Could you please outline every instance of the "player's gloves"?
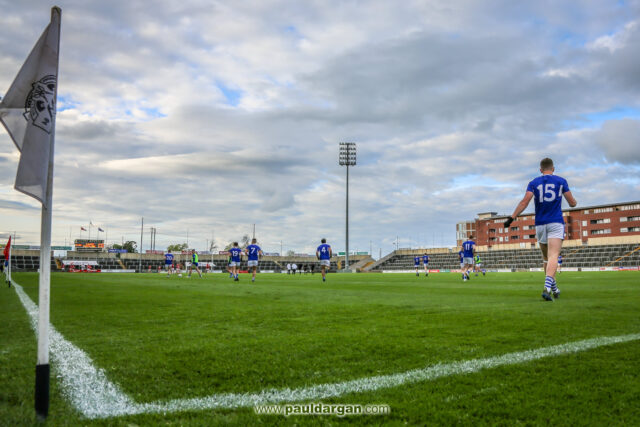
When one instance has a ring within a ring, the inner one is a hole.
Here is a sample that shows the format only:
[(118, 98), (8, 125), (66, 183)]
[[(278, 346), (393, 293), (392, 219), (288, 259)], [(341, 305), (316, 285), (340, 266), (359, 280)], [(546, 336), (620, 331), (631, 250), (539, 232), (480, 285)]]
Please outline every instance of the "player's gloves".
[(508, 228), (514, 220), (514, 218), (510, 217), (504, 222), (503, 226), (504, 228)]

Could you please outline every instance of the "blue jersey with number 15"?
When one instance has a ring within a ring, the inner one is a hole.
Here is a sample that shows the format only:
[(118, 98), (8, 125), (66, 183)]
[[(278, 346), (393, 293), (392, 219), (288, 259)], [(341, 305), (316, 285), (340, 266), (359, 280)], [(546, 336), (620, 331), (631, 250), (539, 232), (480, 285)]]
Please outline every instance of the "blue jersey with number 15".
[(551, 223), (559, 223), (564, 224), (562, 213), (562, 198), (564, 193), (570, 191), (567, 181), (561, 177), (549, 174), (540, 176), (531, 181), (526, 189), (534, 194), (535, 212), (536, 212), (535, 225), (543, 225)]

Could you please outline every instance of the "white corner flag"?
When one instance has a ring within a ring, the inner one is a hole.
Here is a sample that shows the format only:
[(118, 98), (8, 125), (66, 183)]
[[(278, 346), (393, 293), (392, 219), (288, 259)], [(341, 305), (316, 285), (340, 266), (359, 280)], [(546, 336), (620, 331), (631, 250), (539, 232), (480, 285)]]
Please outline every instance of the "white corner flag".
[(51, 21), (32, 50), (0, 104), (0, 120), (7, 130), (21, 154), (15, 184), (16, 189), (39, 200), (46, 207), (46, 189), (50, 155), (53, 151), (52, 143), (54, 130), (60, 25), (60, 8), (53, 7)]
[(39, 294), (38, 350), (36, 370), (35, 407), (38, 417), (44, 418), (48, 415), (49, 399), (49, 311), (52, 191), (55, 126), (61, 10), (54, 6), (51, 10), (51, 21), (35, 45), (6, 94), (0, 102), (0, 121), (5, 127), (21, 154), (15, 184), (15, 189), (39, 200), (42, 204)]

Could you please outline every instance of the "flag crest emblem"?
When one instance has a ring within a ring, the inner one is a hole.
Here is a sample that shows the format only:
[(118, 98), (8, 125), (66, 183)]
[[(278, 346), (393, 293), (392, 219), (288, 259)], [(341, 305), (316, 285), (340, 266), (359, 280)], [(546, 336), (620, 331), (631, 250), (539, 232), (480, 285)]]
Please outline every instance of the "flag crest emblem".
[(53, 118), (55, 113), (56, 75), (48, 75), (33, 83), (32, 87), (26, 99), (24, 116), (26, 120), (35, 126), (50, 134), (52, 130)]

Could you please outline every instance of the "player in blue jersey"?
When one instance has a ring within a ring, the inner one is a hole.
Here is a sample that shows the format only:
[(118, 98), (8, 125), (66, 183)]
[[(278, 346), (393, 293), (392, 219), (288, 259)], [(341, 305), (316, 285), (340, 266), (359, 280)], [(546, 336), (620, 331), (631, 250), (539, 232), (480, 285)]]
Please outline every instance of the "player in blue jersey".
[(461, 273), (464, 268), (464, 253), (461, 249), (458, 253), (459, 256), (460, 268)]
[(241, 262), (241, 257), (243, 253), (243, 249), (239, 248), (238, 242), (234, 242), (233, 247), (228, 250), (230, 257), (230, 262), (229, 264), (231, 268), (232, 277), (234, 278), (234, 281), (239, 281), (238, 273)]
[(425, 273), (425, 277), (428, 277), (429, 270), (428, 268), (429, 258), (429, 257), (426, 252), (422, 257), (422, 260), (424, 268)]
[(167, 272), (167, 276), (168, 278), (172, 274), (173, 268), (174, 255), (171, 252), (171, 250), (169, 250), (164, 254), (165, 262), (165, 269)]
[(414, 256), (414, 265), (416, 273), (416, 276), (419, 276), (419, 270), (421, 257), (419, 255), (415, 255), (417, 256)]
[(464, 281), (470, 280), (469, 271), (473, 269), (474, 264), (475, 246), (476, 245), (473, 239), (474, 237), (472, 234), (467, 241), (462, 244), (463, 260), (463, 264), (462, 275)]
[(557, 287), (555, 277), (558, 266), (558, 257), (561, 251), (564, 234), (564, 222), (562, 212), (562, 196), (566, 199), (570, 207), (575, 207), (577, 203), (570, 190), (567, 182), (564, 178), (554, 175), (555, 169), (551, 158), (544, 158), (540, 164), (540, 171), (542, 175), (536, 178), (529, 183), (524, 197), (519, 203), (513, 213), (504, 224), (504, 228), (508, 229), (512, 222), (526, 209), (533, 197), (535, 205), (535, 214), (536, 236), (543, 256), (543, 268), (545, 272), (545, 284), (543, 289), (542, 298), (546, 301), (553, 301), (551, 294), (558, 299), (560, 291)]
[(259, 257), (263, 255), (261, 248), (257, 244), (257, 240), (253, 237), (251, 244), (247, 246), (246, 251), (248, 258), (248, 267), (251, 271), (252, 268), (252, 282), (255, 282), (256, 273), (258, 265)]
[(190, 265), (189, 267), (188, 276), (190, 279), (194, 267), (200, 278), (202, 278), (202, 273), (199, 268), (199, 258), (197, 253), (196, 250), (192, 250), (191, 253), (192, 260)]
[(317, 258), (320, 262), (322, 276), (322, 280), (326, 282), (326, 273), (328, 268), (330, 268), (330, 260), (332, 256), (332, 250), (330, 246), (326, 243), (326, 239), (324, 237), (321, 241), (321, 245), (318, 246), (316, 253)]
[(563, 259), (562, 254), (558, 255), (558, 264), (557, 273), (560, 274), (561, 272), (562, 265)]

